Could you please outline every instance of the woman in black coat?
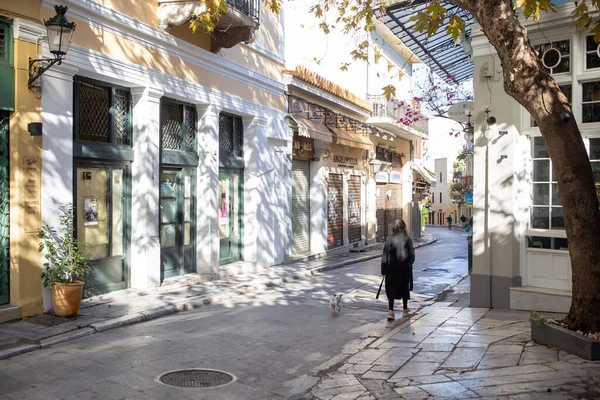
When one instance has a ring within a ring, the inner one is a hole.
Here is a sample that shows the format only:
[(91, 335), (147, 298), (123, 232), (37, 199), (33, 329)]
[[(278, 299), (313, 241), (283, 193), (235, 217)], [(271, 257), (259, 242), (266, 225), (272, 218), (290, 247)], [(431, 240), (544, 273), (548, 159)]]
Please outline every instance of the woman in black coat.
[(410, 291), (413, 290), (413, 282), (412, 265), (415, 258), (415, 254), (412, 241), (406, 232), (406, 223), (402, 220), (396, 220), (393, 227), (393, 233), (387, 239), (384, 246), (381, 267), (381, 272), (385, 277), (385, 288), (389, 303), (388, 320), (394, 320), (395, 316), (393, 310), (395, 299), (403, 299), (403, 310), (408, 310), (407, 303), (410, 298)]

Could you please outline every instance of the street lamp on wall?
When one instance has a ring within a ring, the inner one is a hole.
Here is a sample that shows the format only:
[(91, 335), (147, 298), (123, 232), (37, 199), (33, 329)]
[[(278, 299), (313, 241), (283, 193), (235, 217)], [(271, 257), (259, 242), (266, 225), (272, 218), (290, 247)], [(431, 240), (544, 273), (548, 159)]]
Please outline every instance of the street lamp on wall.
[(375, 175), (380, 172), (388, 172), (391, 165), (391, 163), (382, 161), (377, 159), (374, 159), (370, 161), (370, 172)]
[(65, 15), (69, 7), (65, 6), (55, 5), (56, 15), (43, 23), (46, 27), (49, 50), (54, 55), (54, 59), (29, 59), (29, 73), (28, 88), (32, 88), (36, 80), (53, 65), (62, 63), (62, 59), (66, 56), (71, 40), (72, 35), (75, 28), (75, 23), (67, 21)]

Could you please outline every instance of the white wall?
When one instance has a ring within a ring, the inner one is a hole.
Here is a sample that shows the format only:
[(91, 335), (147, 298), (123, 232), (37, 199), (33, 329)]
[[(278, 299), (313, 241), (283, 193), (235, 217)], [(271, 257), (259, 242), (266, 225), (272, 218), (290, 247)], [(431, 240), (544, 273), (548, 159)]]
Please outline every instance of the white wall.
[[(387, 85), (392, 84), (397, 87), (397, 97), (401, 99), (409, 99), (411, 66), (376, 33), (362, 36), (344, 34), (338, 29), (332, 30), (329, 34), (325, 34), (318, 26), (320, 21), (308, 12), (312, 4), (317, 4), (316, 0), (295, 0), (286, 2), (285, 7), (285, 50), (286, 68), (292, 70), (297, 66), (301, 65), (362, 97), (368, 94), (382, 94), (382, 88)], [(350, 52), (363, 40), (368, 40), (373, 44), (368, 50), (370, 62), (357, 60), (353, 62)], [(335, 22), (336, 14), (333, 10), (328, 13), (328, 21)], [(382, 56), (376, 65), (374, 61), (376, 47)], [(340, 70), (341, 65), (346, 62), (350, 63), (347, 71)], [(404, 77), (399, 78), (399, 71), (404, 66)], [(395, 67), (388, 71), (388, 61)], [(339, 27), (343, 24), (333, 24)]]

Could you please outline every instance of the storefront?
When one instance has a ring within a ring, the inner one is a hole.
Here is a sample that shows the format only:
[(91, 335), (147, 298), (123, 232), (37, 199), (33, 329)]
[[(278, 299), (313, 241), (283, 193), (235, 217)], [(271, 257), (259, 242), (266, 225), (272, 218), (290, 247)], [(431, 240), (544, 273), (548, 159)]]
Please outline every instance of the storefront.
[(219, 171), (218, 194), (218, 222), (219, 244), (219, 264), (221, 265), (243, 260), (243, 213), (244, 193), (243, 189), (244, 175), (243, 143), (244, 131), (242, 117), (222, 112), (219, 116)]
[[(332, 249), (343, 245), (360, 243), (367, 236), (366, 217), (366, 184), (367, 172), (365, 168), (367, 158), (365, 148), (371, 144), (366, 137), (363, 142), (355, 142), (352, 147), (337, 143), (330, 146), (330, 154), (323, 161), (326, 175), (327, 195), (327, 239), (328, 249)], [(360, 134), (355, 134), (354, 138), (361, 138)], [(339, 141), (339, 136), (335, 135), (335, 141)]]
[(195, 177), (199, 159), (197, 155), (196, 143), (197, 137), (197, 115), (195, 106), (163, 97), (161, 104), (160, 126), (161, 132), (160, 196), (159, 209), (159, 222), (161, 257), (161, 282), (167, 278), (195, 272), (196, 268), (195, 245), (196, 220), (195, 215), (196, 202)]
[(133, 156), (132, 148), (131, 99), (130, 89), (81, 77), (75, 77), (73, 85), (74, 108), (73, 123), (74, 137), (73, 156), (75, 223), (75, 234), (82, 254), (89, 260), (92, 267), (85, 277), (84, 296), (96, 295), (129, 287), (129, 262), (131, 190), (131, 180), (130, 167)]
[(310, 163), (314, 158), (314, 139), (294, 133), (293, 138), (292, 152), (293, 156), (292, 167), (292, 248), (293, 254), (303, 254), (310, 253)]
[(377, 225), (376, 230), (376, 239), (380, 242), (385, 241), (388, 235), (392, 233), (393, 224), (398, 219), (403, 219), (403, 211), (404, 205), (403, 196), (402, 173), (402, 155), (390, 149), (385, 148), (381, 146), (377, 146), (376, 151), (376, 159), (382, 161), (389, 169), (389, 171), (378, 172), (375, 176), (376, 186), (375, 200)]

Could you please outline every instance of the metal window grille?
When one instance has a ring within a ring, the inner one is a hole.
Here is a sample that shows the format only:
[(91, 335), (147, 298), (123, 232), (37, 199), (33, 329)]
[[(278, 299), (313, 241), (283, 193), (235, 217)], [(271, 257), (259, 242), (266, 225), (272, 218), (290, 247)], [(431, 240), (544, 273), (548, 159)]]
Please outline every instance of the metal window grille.
[(161, 130), (162, 142), (162, 148), (165, 149), (192, 152), (196, 153), (196, 112), (195, 107), (180, 104), (168, 103), (163, 103), (161, 107), (161, 112), (162, 126)]
[(0, 25), (0, 60), (5, 60), (7, 57), (7, 32), (8, 28), (5, 26)]
[(84, 82), (79, 82), (79, 128), (79, 139), (100, 142), (108, 142), (109, 134), (109, 115), (108, 111), (110, 107), (110, 92), (109, 88), (95, 85)]
[(180, 150), (182, 143), (181, 131), (183, 123), (183, 109), (180, 105), (168, 104), (163, 103), (161, 108), (162, 126), (162, 149)]
[(195, 107), (189, 106), (185, 106), (184, 109), (184, 141), (185, 151), (192, 152), (196, 153), (196, 124), (197, 118), (196, 111)]
[(131, 143), (130, 125), (129, 121), (130, 117), (130, 104), (131, 104), (129, 92), (121, 89), (116, 89), (114, 93), (114, 101), (115, 137), (115, 142), (118, 144), (130, 145)]
[(221, 113), (219, 120), (219, 144), (220, 156), (225, 157), (243, 157), (243, 122), (241, 117)]

